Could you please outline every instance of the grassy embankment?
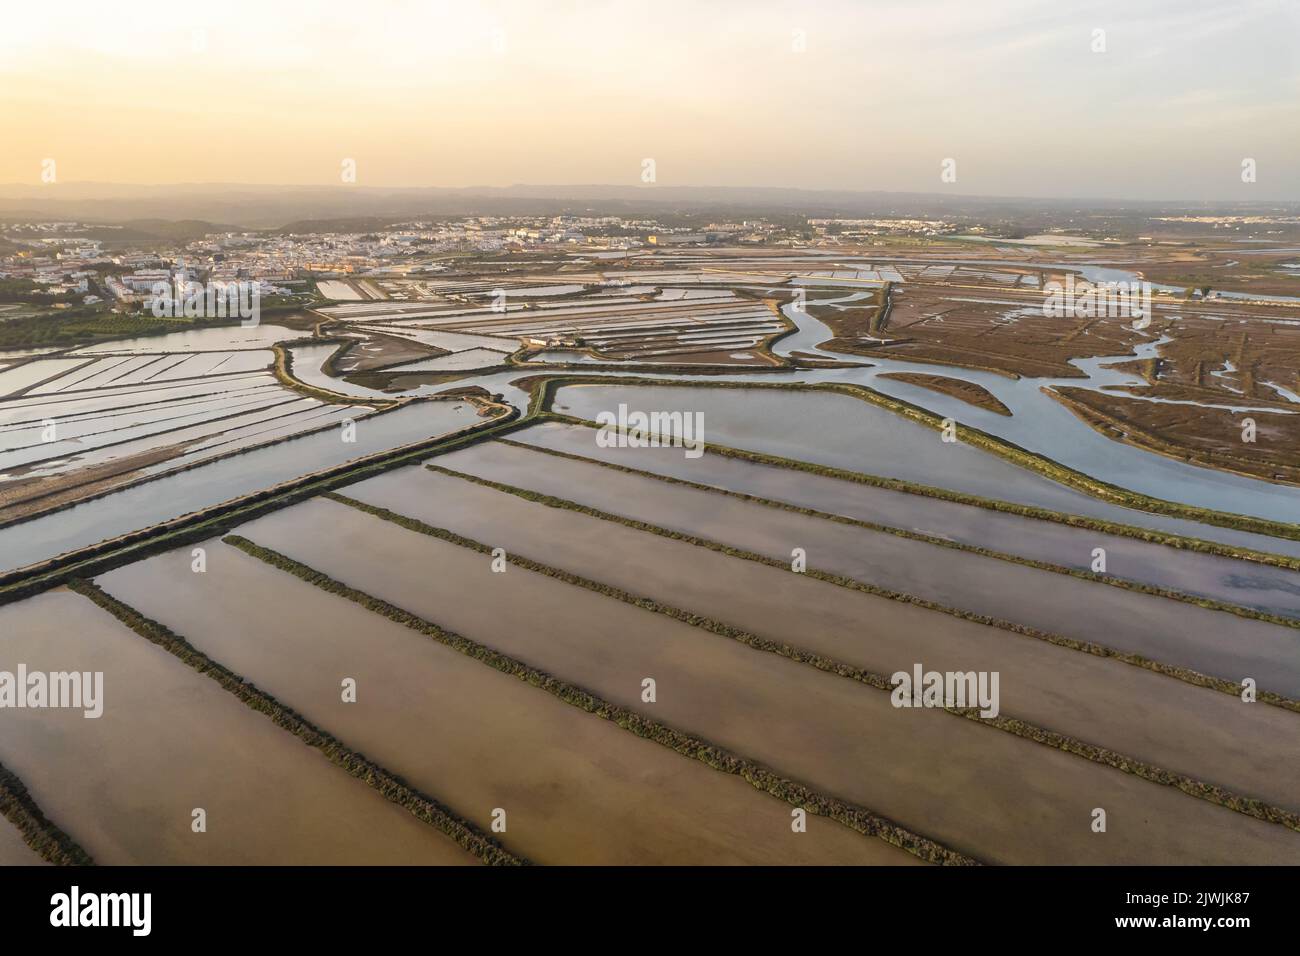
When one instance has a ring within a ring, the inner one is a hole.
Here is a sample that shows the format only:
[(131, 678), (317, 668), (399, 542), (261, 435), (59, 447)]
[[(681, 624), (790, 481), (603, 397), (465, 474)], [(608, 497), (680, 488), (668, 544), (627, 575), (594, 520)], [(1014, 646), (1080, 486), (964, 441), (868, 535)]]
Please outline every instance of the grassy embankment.
[(923, 373), (899, 372), (882, 373), (880, 377), (900, 381), (955, 398), (969, 405), (1009, 417), (1013, 414), (1006, 406), (984, 387), (970, 381)]
[(331, 404), (364, 405), (387, 408), (402, 403), (397, 399), (361, 398), (327, 390), (309, 384), (293, 376), (293, 358), (291, 349), (295, 346), (339, 343), (340, 347), (327, 359), (326, 366), (354, 340), (338, 337), (315, 337), (275, 343), (271, 346), (275, 357), (272, 368), (277, 381), (285, 387), (311, 398)]
[(43, 814), (20, 779), (0, 764), (0, 813), (18, 830), (26, 844), (46, 862), (57, 865), (91, 865), (94, 861), (75, 841)]

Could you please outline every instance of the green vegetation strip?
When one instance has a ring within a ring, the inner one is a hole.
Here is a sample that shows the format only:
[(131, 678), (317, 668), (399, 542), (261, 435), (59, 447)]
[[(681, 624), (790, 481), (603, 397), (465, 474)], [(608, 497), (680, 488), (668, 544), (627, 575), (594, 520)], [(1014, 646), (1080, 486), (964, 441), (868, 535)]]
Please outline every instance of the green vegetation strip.
[(292, 347), (298, 345), (315, 345), (333, 343), (342, 343), (326, 362), (330, 362), (353, 340), (337, 337), (301, 339), (273, 344), (274, 361), (272, 366), (273, 374), (280, 384), (298, 393), (328, 404), (357, 405), (366, 405), (378, 408), (387, 408), (402, 404), (399, 400), (357, 397), (327, 390), (309, 384), (293, 376), (293, 362)]
[(165, 650), (200, 673), (212, 679), (250, 708), (268, 717), (276, 724), (320, 752), (332, 763), (366, 783), (392, 802), (401, 806), (423, 822), (440, 830), (465, 850), (485, 863), (496, 865), (520, 865), (529, 862), (505, 850), (498, 842), (433, 799), (411, 788), (387, 770), (367, 759), (274, 698), (212, 659), (167, 627), (113, 597), (93, 582), (78, 579), (69, 583), (71, 589), (89, 599), (136, 633)]
[(593, 465), (636, 476), (726, 496), (805, 516), (865, 529), (1033, 568), (1191, 604), (1300, 630), (1300, 619), (1282, 616), (1206, 597), (1127, 579), (1091, 573), (1082, 569), (1068, 567), (903, 528), (832, 513), (666, 475), (640, 470), (616, 463), (504, 438), (499, 438), (502, 444)]
[[(180, 319), (155, 318), (151, 314), (129, 315), (110, 312), (105, 302), (90, 306), (75, 306), (61, 310), (44, 307), (36, 314), (23, 313), (0, 322), (0, 348), (9, 349), (32, 347), (68, 347), (112, 340), (240, 324), (240, 318)], [(33, 301), (34, 307), (45, 304)]]
[[(981, 718), (978, 708), (944, 707), (950, 713), (1148, 780), (1177, 788), (1183, 792), (1258, 819), (1300, 830), (1300, 814), (1183, 775), (1012, 717)], [(887, 676), (816, 653), (763, 637), (721, 621), (648, 598), (510, 552), (506, 558), (511, 564), (666, 616), (708, 632), (741, 642), (753, 648), (781, 656), (889, 693), (894, 689)], [(409, 517), (332, 492), (325, 497), (409, 530), (490, 556), (494, 552), (491, 546)]]
[[(1001, 457), (1021, 467), (1099, 499), (1130, 509), (1203, 523), (1251, 533), (1291, 540), (1300, 540), (1300, 526), (1244, 515), (1215, 511), (1151, 497), (1101, 481), (973, 427), (956, 423), (956, 436), (965, 443)], [(778, 389), (782, 390), (834, 392), (874, 404), (936, 431), (943, 431), (945, 419), (927, 410), (860, 385), (842, 383), (700, 382), (684, 383), (678, 380), (635, 377), (625, 377), (612, 381), (607, 377), (574, 375), (551, 378), (542, 383), (540, 408), (550, 412), (555, 390), (566, 385), (585, 384), (649, 385), (683, 388)], [(997, 502), (999, 509), (1039, 517), (1052, 516), (1050, 511), (1007, 502)], [(936, 489), (926, 489), (925, 493), (989, 507), (987, 500)], [(837, 476), (840, 470), (816, 465), (807, 465), (803, 470)], [(875, 479), (891, 483), (892, 479)]]
[(539, 688), (572, 705), (723, 772), (739, 776), (755, 787), (789, 804), (832, 819), (864, 835), (878, 837), (931, 863), (969, 865), (979, 862), (915, 833), (858, 806), (814, 791), (767, 768), (706, 741), (651, 720), (627, 708), (608, 702), (588, 691), (438, 625), (348, 585), (291, 558), (233, 533), (223, 539), (226, 543), (327, 592), (343, 597), (381, 616), (401, 624), (467, 656)]
[(11, 771), (0, 764), (0, 814), (16, 827), (29, 847), (48, 863), (59, 865), (92, 865), (94, 861), (75, 841), (44, 815), (20, 779)]
[[(1117, 660), (1237, 697), (1242, 688), (1233, 682), (1102, 645), (1076, 639), (979, 613), (949, 607), (923, 598), (809, 567), (802, 574), (840, 586), (914, 605), (1071, 649)], [(788, 563), (760, 554), (586, 506), (578, 503), (428, 463), (426, 468), (555, 508), (577, 512), (633, 528), (784, 570), (790, 569)], [(1259, 690), (1256, 700), (1300, 713), (1300, 701), (1269, 691)]]

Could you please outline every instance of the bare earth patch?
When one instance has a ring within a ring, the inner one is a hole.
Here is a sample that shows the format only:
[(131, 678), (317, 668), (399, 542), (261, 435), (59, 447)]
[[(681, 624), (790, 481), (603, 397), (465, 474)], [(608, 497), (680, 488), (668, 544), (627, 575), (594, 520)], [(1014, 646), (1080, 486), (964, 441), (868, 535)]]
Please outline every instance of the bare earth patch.
[(945, 394), (974, 406), (1006, 416), (1011, 416), (1011, 411), (991, 393), (977, 383), (935, 375), (920, 373), (896, 372), (894, 373), (883, 373), (881, 377), (893, 379)]
[[(1087, 423), (1107, 437), (1188, 462), (1266, 480), (1300, 484), (1300, 416), (1262, 412), (1236, 413), (1225, 409), (1145, 401), (1116, 394), (1073, 388), (1044, 389)], [(1254, 442), (1242, 440), (1247, 417), (1256, 423)]]

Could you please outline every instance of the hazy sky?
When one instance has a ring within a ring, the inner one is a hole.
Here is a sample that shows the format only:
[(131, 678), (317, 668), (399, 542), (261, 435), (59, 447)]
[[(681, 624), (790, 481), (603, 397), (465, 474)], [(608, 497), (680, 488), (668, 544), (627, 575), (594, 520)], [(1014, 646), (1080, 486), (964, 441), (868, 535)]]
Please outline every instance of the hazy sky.
[[(503, 185), (515, 183), (639, 183), (645, 158), (654, 158), (657, 183), (937, 191), (1000, 195), (1215, 199), (1300, 199), (1300, 0), (1069, 2), (1065, 0), (955, 0), (554, 2), (453, 3), (382, 0), (165, 1), (8, 3), (0, 17), (0, 182), (41, 183), (42, 160), (54, 159), (58, 181), (340, 183), (341, 161), (354, 158), (361, 185)], [(1257, 161), (1257, 183), (1241, 183), (1242, 159)], [(940, 182), (941, 162), (956, 159), (957, 183)]]

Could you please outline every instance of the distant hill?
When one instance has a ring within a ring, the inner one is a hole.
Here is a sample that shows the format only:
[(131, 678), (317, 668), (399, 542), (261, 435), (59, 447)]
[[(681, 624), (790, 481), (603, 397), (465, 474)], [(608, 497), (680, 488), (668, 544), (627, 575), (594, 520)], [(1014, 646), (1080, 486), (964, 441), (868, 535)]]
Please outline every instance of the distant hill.
[(359, 217), (324, 219), (307, 219), (297, 220), (268, 231), (276, 234), (337, 233), (361, 233), (385, 230), (402, 221), (403, 217), (369, 217)]
[(396, 221), (474, 215), (657, 215), (668, 214), (751, 216), (803, 215), (817, 217), (889, 216), (994, 221), (1008, 219), (1055, 221), (1103, 215), (1124, 219), (1190, 214), (1300, 214), (1300, 203), (1141, 202), (1097, 199), (1048, 199), (966, 196), (953, 194), (826, 191), (779, 188), (613, 185), (516, 185), (507, 187), (397, 188), (352, 185), (304, 186), (221, 184), (132, 185), (90, 183), (52, 185), (0, 184), (0, 219), (64, 219), (121, 224), (159, 238), (181, 237), (206, 226), (212, 229), (298, 230), (323, 222), (342, 228), (374, 228)]
[(185, 241), (216, 232), (224, 232), (239, 231), (241, 227), (198, 219), (167, 220), (163, 219), (131, 219), (120, 223), (124, 231), (134, 232), (146, 237)]
[[(241, 231), (244, 227), (195, 219), (168, 220), (160, 218), (128, 219), (120, 221), (93, 220), (86, 219), (85, 223), (89, 228), (75, 233), (76, 237), (104, 240), (136, 241), (159, 240), (182, 242), (200, 238), (211, 233)], [(46, 218), (73, 218), (29, 208), (22, 211), (0, 214), (0, 221), (21, 221)], [(95, 222), (103, 223), (97, 229)]]

